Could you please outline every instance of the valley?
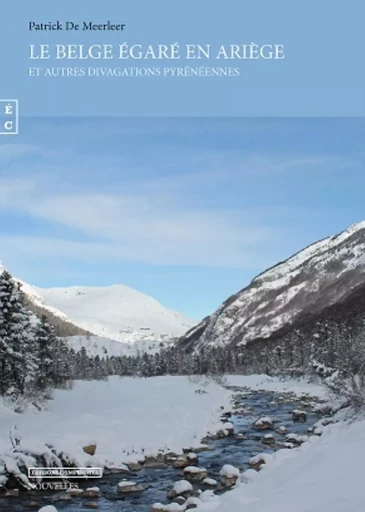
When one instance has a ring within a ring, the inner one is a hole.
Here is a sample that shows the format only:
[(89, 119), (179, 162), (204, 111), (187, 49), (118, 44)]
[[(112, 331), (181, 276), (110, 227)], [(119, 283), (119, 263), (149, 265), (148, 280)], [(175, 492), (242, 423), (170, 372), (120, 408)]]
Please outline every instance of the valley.
[[(365, 272), (365, 223), (357, 223), (341, 233), (315, 243), (258, 275), (247, 286), (224, 301), (217, 310), (197, 324), (153, 299), (127, 286), (39, 288), (12, 277), (4, 266), (0, 266), (0, 326), (3, 373), (0, 412), (0, 509), (5, 512), (20, 512), (33, 509), (43, 512), (78, 512), (92, 507), (101, 511), (172, 512), (192, 509), (222, 512), (254, 511), (290, 511), (294, 505), (299, 512), (328, 510), (332, 499), (327, 479), (338, 481), (338, 470), (333, 467), (332, 449), (349, 462), (344, 486), (332, 491), (339, 504), (354, 492), (352, 482), (358, 482), (359, 461), (356, 445), (363, 446), (361, 431), (364, 394), (365, 346), (363, 339)], [(82, 491), (35, 491), (27, 473), (28, 467), (100, 467), (106, 473), (99, 482), (82, 481)], [(316, 453), (322, 456), (322, 472), (316, 471)], [(354, 441), (349, 442), (346, 432), (353, 431)], [(317, 476), (312, 482), (307, 464)], [(296, 492), (288, 490), (287, 483), (293, 482)], [(354, 510), (363, 497), (359, 491)], [(310, 485), (310, 497), (304, 490)], [(331, 511), (344, 512), (335, 506)]]

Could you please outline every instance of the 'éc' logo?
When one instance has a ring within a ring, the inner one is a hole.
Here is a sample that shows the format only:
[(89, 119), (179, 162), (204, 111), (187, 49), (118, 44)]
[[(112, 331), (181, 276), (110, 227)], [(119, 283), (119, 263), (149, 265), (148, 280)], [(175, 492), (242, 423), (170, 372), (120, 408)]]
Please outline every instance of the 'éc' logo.
[(0, 135), (17, 135), (19, 132), (19, 119), (18, 100), (8, 100), (0, 99)]

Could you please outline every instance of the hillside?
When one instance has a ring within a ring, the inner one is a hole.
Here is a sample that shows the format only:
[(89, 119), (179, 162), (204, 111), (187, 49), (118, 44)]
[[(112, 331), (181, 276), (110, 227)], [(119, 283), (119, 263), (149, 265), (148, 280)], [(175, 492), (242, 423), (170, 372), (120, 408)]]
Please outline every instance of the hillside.
[(314, 330), (319, 320), (325, 320), (327, 315), (335, 318), (341, 310), (341, 319), (346, 319), (347, 313), (352, 314), (354, 305), (359, 303), (365, 288), (365, 222), (360, 222), (337, 235), (318, 241), (254, 278), (248, 286), (230, 297), (210, 316), (206, 318), (180, 338), (178, 346), (189, 349), (198, 349), (209, 347), (229, 346), (248, 347), (254, 351), (255, 343), (261, 351), (272, 340), (277, 340), (299, 328), (311, 326)]

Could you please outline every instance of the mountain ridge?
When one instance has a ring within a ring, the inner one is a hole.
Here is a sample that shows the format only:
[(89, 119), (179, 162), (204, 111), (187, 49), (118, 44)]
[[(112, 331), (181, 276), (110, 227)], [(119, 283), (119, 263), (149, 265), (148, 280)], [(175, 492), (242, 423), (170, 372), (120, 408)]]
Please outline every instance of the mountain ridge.
[(260, 339), (268, 339), (284, 329), (295, 325), (305, 317), (313, 316), (325, 308), (344, 300), (352, 289), (365, 281), (365, 221), (360, 221), (341, 232), (313, 243), (284, 260), (257, 275), (247, 286), (226, 299), (213, 314), (205, 318), (178, 340), (178, 347), (198, 350), (207, 347), (237, 345), (242, 346)]

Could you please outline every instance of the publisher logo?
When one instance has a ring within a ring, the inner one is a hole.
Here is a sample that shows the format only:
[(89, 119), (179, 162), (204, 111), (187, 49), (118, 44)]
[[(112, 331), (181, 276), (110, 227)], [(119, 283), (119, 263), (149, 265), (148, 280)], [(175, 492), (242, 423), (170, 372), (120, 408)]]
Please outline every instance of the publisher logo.
[(19, 132), (19, 107), (18, 100), (10, 100), (0, 99), (0, 135), (17, 135)]
[(76, 479), (74, 478), (102, 478), (103, 474), (103, 468), (97, 467), (84, 467), (68, 468), (58, 467), (54, 468), (46, 467), (28, 467), (28, 478), (30, 479), (39, 478), (43, 479), (68, 478)]

